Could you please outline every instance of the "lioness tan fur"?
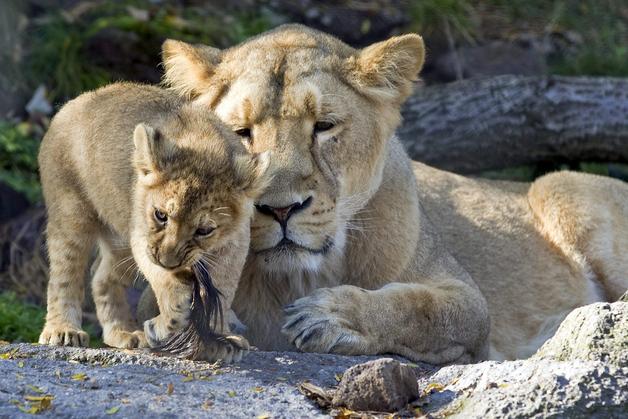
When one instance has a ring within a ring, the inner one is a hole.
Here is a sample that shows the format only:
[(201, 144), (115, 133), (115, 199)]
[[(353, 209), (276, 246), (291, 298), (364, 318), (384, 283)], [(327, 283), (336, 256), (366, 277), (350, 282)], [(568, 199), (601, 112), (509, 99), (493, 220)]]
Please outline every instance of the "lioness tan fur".
[[(248, 248), (250, 219), (254, 200), (264, 185), (263, 173), (268, 162), (262, 157), (249, 155), (237, 136), (207, 111), (182, 102), (177, 96), (160, 88), (122, 82), (84, 94), (66, 104), (54, 118), (41, 146), (39, 160), (43, 191), (48, 212), (47, 234), (50, 263), (47, 318), (39, 343), (61, 345), (86, 346), (89, 336), (80, 328), (86, 264), (93, 245), (97, 243), (101, 258), (93, 279), (93, 294), (98, 318), (102, 326), (106, 345), (123, 348), (154, 346), (189, 323), (192, 267), (200, 263), (209, 271), (217, 288), (224, 295), (225, 313), (231, 304)], [(126, 300), (126, 289), (139, 275), (141, 271), (156, 293), (160, 315), (145, 322), (142, 332), (135, 323)], [(236, 335), (206, 347), (208, 358), (238, 358), (248, 347), (246, 340)], [(229, 333), (227, 325), (219, 325), (219, 332)]]
[(548, 175), (531, 184), (478, 180), (444, 172), (410, 160), (393, 133), (400, 122), (400, 106), (411, 92), (424, 60), (424, 41), (416, 34), (403, 35), (357, 50), (328, 35), (302, 26), (288, 24), (226, 50), (168, 40), (163, 47), (166, 83), (178, 94), (213, 111), (247, 141), (250, 152), (272, 151), (274, 180), (256, 204), (257, 211), (252, 222), (250, 251), (232, 308), (248, 327), (247, 338), (260, 348), (353, 354), (395, 353), (417, 360), (439, 363), (529, 356), (553, 331), (568, 311), (597, 300), (615, 300), (628, 286), (628, 187), (619, 181), (592, 175), (563, 172)]

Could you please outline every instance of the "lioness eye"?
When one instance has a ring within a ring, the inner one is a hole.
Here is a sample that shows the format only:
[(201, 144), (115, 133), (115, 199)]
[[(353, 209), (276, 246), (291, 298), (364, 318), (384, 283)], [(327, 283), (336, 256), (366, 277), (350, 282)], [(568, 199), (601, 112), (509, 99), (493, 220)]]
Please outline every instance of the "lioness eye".
[(243, 128), (235, 130), (235, 133), (240, 136), (246, 138), (251, 138), (251, 130), (248, 128)]
[(155, 219), (161, 224), (165, 224), (166, 223), (168, 219), (168, 215), (158, 209), (155, 209), (154, 214)]
[(331, 129), (335, 126), (332, 122), (324, 121), (317, 121), (314, 126), (314, 133), (317, 133), (327, 131)]
[(214, 230), (214, 228), (212, 227), (200, 227), (195, 231), (195, 235), (200, 237), (209, 236)]

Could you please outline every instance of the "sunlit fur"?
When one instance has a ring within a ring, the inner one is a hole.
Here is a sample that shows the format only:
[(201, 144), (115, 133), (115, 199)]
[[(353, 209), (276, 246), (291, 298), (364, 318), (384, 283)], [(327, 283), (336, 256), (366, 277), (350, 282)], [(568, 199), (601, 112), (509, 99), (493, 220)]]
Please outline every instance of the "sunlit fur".
[[(272, 150), (274, 180), (256, 203), (280, 208), (312, 197), (311, 206), (293, 215), (287, 224), (288, 237), (303, 248), (276, 248), (282, 237), (280, 224), (267, 214), (256, 212), (251, 228), (251, 249), (232, 308), (248, 327), (247, 336), (259, 348), (359, 354), (394, 353), (433, 363), (474, 361), (489, 356), (497, 358), (513, 358), (530, 355), (569, 310), (601, 298), (614, 299), (628, 286), (628, 187), (620, 182), (582, 174), (551, 174), (531, 185), (470, 179), (410, 161), (393, 132), (400, 122), (400, 106), (410, 93), (426, 54), (420, 36), (413, 34), (394, 37), (357, 51), (333, 37), (299, 25), (285, 25), (224, 51), (167, 40), (163, 47), (166, 84), (183, 97), (212, 110), (235, 131), (246, 127), (253, 133), (247, 147), (254, 152)], [(322, 133), (313, 133), (316, 121), (332, 122), (334, 127)]]
[[(112, 85), (83, 95), (65, 105), (54, 118), (42, 144), (39, 159), (43, 190), (48, 212), (47, 236), (50, 259), (50, 276), (46, 324), (40, 338), (41, 343), (72, 345), (87, 345), (87, 336), (81, 329), (81, 309), (87, 260), (94, 244), (98, 244), (100, 261), (93, 280), (93, 294), (105, 344), (117, 347), (132, 347), (154, 345), (188, 324), (193, 280), (192, 267), (206, 271), (225, 298), (226, 309), (230, 307), (247, 251), (250, 220), (253, 202), (266, 184), (265, 172), (267, 159), (249, 154), (232, 131), (205, 110), (182, 102), (170, 92), (154, 87), (126, 83)], [(156, 293), (161, 314), (145, 323), (143, 332), (137, 326), (126, 301), (126, 287), (139, 277), (141, 271)], [(156, 209), (168, 218), (164, 224), (156, 218)], [(228, 327), (220, 323), (217, 331), (228, 333)], [(210, 234), (196, 234), (198, 228), (205, 228)]]

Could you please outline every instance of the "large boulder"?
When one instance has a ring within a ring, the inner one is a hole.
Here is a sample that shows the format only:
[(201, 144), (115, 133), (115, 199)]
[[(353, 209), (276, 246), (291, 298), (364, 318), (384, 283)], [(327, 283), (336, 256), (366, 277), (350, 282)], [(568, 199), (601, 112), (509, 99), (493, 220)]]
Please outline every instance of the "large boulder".
[(628, 303), (621, 300), (628, 299), (625, 294), (620, 301), (613, 303), (596, 303), (579, 308), (570, 313), (562, 323), (554, 336), (543, 345), (535, 355), (536, 358), (544, 358), (562, 361), (580, 360), (591, 361), (601, 361), (623, 367), (628, 367)]

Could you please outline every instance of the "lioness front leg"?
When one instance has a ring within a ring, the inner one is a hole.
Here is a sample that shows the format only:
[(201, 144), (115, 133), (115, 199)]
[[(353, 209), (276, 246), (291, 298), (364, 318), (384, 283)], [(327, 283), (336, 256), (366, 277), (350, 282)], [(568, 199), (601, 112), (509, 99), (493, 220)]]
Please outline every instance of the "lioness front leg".
[(488, 311), (485, 300), (477, 289), (460, 281), (453, 280), (426, 284), (391, 283), (378, 290), (370, 291), (358, 287), (347, 285), (330, 288), (322, 288), (286, 307), (286, 322), (282, 331), (296, 347), (303, 351), (346, 354), (371, 354), (392, 353), (401, 355), (413, 360), (439, 364), (453, 362), (469, 362), (487, 357), (487, 341), (489, 329)]

